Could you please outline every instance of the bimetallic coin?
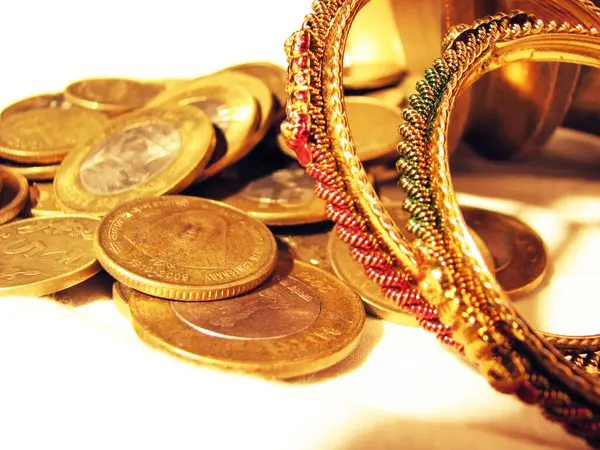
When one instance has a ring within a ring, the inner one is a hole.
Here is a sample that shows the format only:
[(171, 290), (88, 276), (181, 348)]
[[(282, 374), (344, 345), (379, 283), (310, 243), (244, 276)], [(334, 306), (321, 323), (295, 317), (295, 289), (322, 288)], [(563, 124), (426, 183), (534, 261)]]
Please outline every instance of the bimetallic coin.
[(44, 181), (53, 179), (58, 171), (60, 164), (36, 165), (23, 164), (6, 160), (0, 159), (0, 170), (7, 170), (21, 174), (27, 179), (31, 181)]
[(128, 79), (110, 78), (99, 78), (97, 79), (88, 79), (75, 82), (66, 87), (65, 94), (66, 99), (73, 104), (87, 109), (117, 113), (124, 113), (142, 107), (165, 89), (163, 85), (151, 83), (144, 83)]
[(63, 93), (53, 93), (51, 94), (42, 94), (20, 100), (10, 105), (4, 109), (0, 115), (0, 119), (5, 119), (12, 115), (23, 112), (34, 110), (53, 108), (69, 109), (72, 105), (64, 99)]
[(169, 106), (142, 110), (118, 117), (99, 135), (65, 159), (53, 181), (57, 200), (65, 210), (97, 215), (103, 215), (118, 205), (137, 198), (152, 197), (183, 190), (195, 180), (207, 164), (214, 148), (214, 129), (208, 117), (198, 109), (192, 107)]
[(276, 258), (276, 244), (273, 236), (266, 226), (234, 208), (210, 200), (180, 196), (166, 196), (154, 199), (143, 199), (124, 204), (112, 211), (102, 220), (96, 235), (95, 246), (99, 261), (114, 278), (133, 288), (149, 294), (176, 300), (212, 300), (230, 297), (252, 289), (264, 281), (272, 273)]
[(0, 192), (0, 224), (6, 223), (18, 215), (26, 205), (29, 193), (29, 185), (27, 180), (21, 175), (12, 171), (0, 170), (0, 178), (2, 178), (2, 189)]
[(33, 183), (29, 189), (29, 200), (25, 208), (28, 216), (37, 217), (54, 216), (64, 214), (64, 210), (60, 206), (56, 200), (52, 183)]
[(94, 254), (93, 241), (94, 232), (98, 223), (97, 219), (84, 216), (65, 215), (61, 216), (27, 219), (0, 226), (0, 295), (42, 296), (73, 286), (91, 277), (99, 271), (100, 267)]
[(35, 109), (11, 115), (5, 119), (0, 120), (0, 156), (11, 161), (33, 164), (49, 164), (61, 162), (69, 152), (79, 147), (102, 132), (108, 120), (103, 114), (78, 108), (63, 109), (57, 108), (49, 108), (45, 109)]
[(325, 211), (325, 203), (314, 194), (314, 180), (306, 174), (303, 168), (296, 163), (292, 162), (283, 167), (270, 171), (244, 184), (237, 189), (235, 187), (236, 170), (225, 174), (202, 188), (203, 196), (217, 199), (242, 210), (257, 219), (268, 225), (293, 225), (314, 223), (326, 220)]
[(153, 101), (151, 105), (168, 105), (173, 104), (195, 106), (207, 114), (216, 129), (217, 135), (216, 147), (212, 157), (203, 173), (199, 175), (198, 181), (212, 176), (239, 160), (251, 150), (255, 143), (254, 135), (258, 126), (260, 118), (260, 111), (257, 103), (249, 90), (241, 84), (223, 84), (218, 80), (208, 78), (194, 81), (184, 85), (177, 89), (167, 91)]
[(193, 361), (222, 368), (251, 373), (273, 378), (285, 379), (322, 370), (344, 359), (357, 345), (364, 325), (365, 315), (360, 299), (352, 290), (334, 276), (304, 263), (294, 262), (292, 267), (279, 265), (271, 278), (252, 292), (228, 300), (198, 303), (168, 302), (131, 290), (128, 300), (134, 328), (142, 340), (153, 346)]
[(537, 288), (543, 279), (546, 272), (548, 258), (544, 243), (540, 236), (526, 224), (513, 217), (499, 213), (478, 208), (461, 206), (461, 210), (466, 222), (476, 230), (479, 235), (489, 248), (494, 260), (496, 279), (505, 292), (513, 298), (521, 297)]

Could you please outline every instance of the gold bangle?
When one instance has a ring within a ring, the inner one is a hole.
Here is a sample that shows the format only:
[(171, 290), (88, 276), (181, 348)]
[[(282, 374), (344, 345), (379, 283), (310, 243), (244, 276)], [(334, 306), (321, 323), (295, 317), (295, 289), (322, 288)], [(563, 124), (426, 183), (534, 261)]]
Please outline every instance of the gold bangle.
[[(400, 126), (406, 140), (399, 148), (404, 156), (398, 166), (402, 173), (401, 184), (409, 195), (405, 207), (414, 216), (408, 227), (419, 238), (413, 246), (404, 241), (377, 198), (356, 155), (343, 109), (341, 66), (345, 39), (352, 19), (366, 0), (338, 1), (326, 3), (316, 2), (301, 31), (292, 36), (285, 46), (290, 56), (288, 118), (282, 130), (309, 173), (317, 179), (317, 193), (328, 202), (328, 216), (337, 222), (338, 233), (351, 247), (353, 256), (367, 267), (367, 274), (384, 287), (384, 293), (394, 298), (393, 292), (408, 291), (411, 295), (398, 295), (402, 303), (421, 306), (420, 316), (434, 321), (438, 313), (444, 324), (434, 330), (445, 337), (450, 330), (455, 340), (464, 346), (466, 355), (478, 365), (493, 387), (502, 392), (517, 394), (523, 401), (539, 404), (551, 418), (563, 422), (568, 430), (595, 443), (599, 427), (600, 387), (591, 376), (563, 359), (563, 355), (541, 338), (520, 319), (484, 265), (460, 215), (448, 174), (446, 143), (448, 115), (458, 93), (479, 75), (502, 62), (539, 56), (531, 49), (543, 42), (542, 61), (553, 61), (559, 51), (570, 51), (571, 62), (594, 64), (599, 53), (586, 54), (585, 50), (600, 44), (594, 30), (542, 22), (524, 14), (499, 15), (479, 21), (472, 28), (456, 27), (445, 41), (446, 52), (426, 74), (426, 81), (418, 84), (419, 96), (413, 97), (404, 117), (410, 125)], [(432, 309), (408, 288), (418, 279), (421, 293), (439, 309)], [(582, 364), (585, 369), (597, 370), (597, 358), (585, 356)], [(409, 275), (398, 274), (399, 269), (404, 269)]]

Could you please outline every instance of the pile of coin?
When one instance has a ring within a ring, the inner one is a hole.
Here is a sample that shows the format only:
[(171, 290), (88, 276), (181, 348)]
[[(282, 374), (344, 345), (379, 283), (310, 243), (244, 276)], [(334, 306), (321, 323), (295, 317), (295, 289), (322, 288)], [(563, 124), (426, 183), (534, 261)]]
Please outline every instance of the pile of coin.
[[(143, 341), (176, 355), (205, 364), (278, 378), (290, 378), (326, 368), (347, 356), (358, 343), (365, 319), (364, 309), (386, 320), (414, 327), (414, 319), (382, 295), (337, 236), (326, 216), (323, 202), (313, 193), (313, 182), (284, 143), (278, 131), (285, 99), (285, 71), (270, 63), (249, 63), (191, 80), (164, 80), (92, 79), (73, 82), (62, 93), (44, 94), (7, 106), (0, 118), (0, 223), (9, 222), (0, 227), (0, 295), (42, 296), (74, 286), (104, 269), (114, 279), (113, 298)], [(401, 207), (394, 166), (401, 105), (409, 92), (406, 78), (398, 84), (355, 92), (345, 98), (352, 132), (363, 161), (395, 220), (402, 228), (408, 217)], [(474, 208), (462, 209), (483, 257), (504, 288), (516, 295), (535, 288), (544, 275), (547, 260), (542, 240), (529, 227), (513, 218)]]

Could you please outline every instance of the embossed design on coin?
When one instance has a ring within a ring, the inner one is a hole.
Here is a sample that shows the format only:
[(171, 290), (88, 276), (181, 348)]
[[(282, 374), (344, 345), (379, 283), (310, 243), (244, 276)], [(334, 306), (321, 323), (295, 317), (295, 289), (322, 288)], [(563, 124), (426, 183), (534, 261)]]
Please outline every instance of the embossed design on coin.
[(26, 295), (35, 296), (44, 295), (70, 287), (90, 277), (99, 271), (100, 267), (96, 260), (93, 247), (93, 235), (99, 220), (82, 216), (57, 216), (29, 219), (5, 225), (0, 228), (0, 295)]
[(293, 264), (279, 263), (271, 280), (251, 293), (235, 298), (213, 302), (193, 303), (170, 302), (129, 289), (119, 290), (129, 308), (134, 329), (141, 339), (151, 345), (196, 362), (278, 378), (288, 378), (320, 370), (340, 361), (355, 348), (364, 325), (365, 315), (360, 300), (354, 291), (334, 276), (304, 263), (293, 260)]
[(268, 208), (270, 204), (286, 205), (296, 205), (313, 201), (316, 197), (314, 193), (314, 180), (305, 174), (304, 168), (300, 168), (284, 169), (278, 170), (266, 176), (251, 182), (240, 192), (240, 195), (258, 201), (259, 207)]
[(164, 88), (158, 84), (142, 83), (133, 80), (123, 79), (88, 79), (73, 83), (66, 88), (65, 94), (68, 100), (80, 106), (88, 108), (109, 111), (125, 111), (141, 107), (161, 92)]
[(131, 202), (112, 211), (101, 222), (95, 243), (99, 260), (106, 270), (122, 283), (146, 293), (176, 300), (212, 300), (234, 296), (254, 288), (267, 278), (273, 270), (276, 257), (276, 245), (274, 237), (266, 227), (238, 210), (209, 200), (179, 196), (166, 196), (156, 199), (147, 199)]
[(333, 273), (327, 248), (328, 247), (329, 233), (331, 229), (331, 225), (326, 225), (317, 231), (300, 234), (298, 229), (293, 231), (294, 234), (288, 234), (275, 230), (274, 231), (279, 240), (289, 249), (294, 258), (327, 271)]
[(74, 108), (68, 109), (50, 108), (48, 109), (36, 109), (12, 115), (0, 121), (0, 153), (4, 158), (18, 162), (46, 164), (60, 162), (69, 151), (84, 143), (103, 129), (107, 120), (101, 113)]
[(223, 337), (243, 339), (257, 339), (278, 338), (300, 332), (312, 325), (318, 316), (320, 309), (320, 302), (317, 294), (308, 286), (302, 282), (292, 277), (282, 277), (276, 273), (270, 280), (251, 292), (234, 298), (220, 301), (206, 302), (201, 304), (178, 302), (171, 302), (171, 306), (177, 315), (187, 323), (200, 331)]
[(236, 111), (233, 109), (226, 103), (214, 98), (205, 97), (192, 99), (186, 104), (199, 108), (206, 114), (207, 114), (213, 124), (219, 128), (225, 134), (226, 134), (232, 122), (236, 120), (244, 120), (244, 117), (236, 117)]
[(173, 125), (161, 122), (142, 124), (126, 130), (117, 132), (104, 141), (83, 160), (79, 173), (81, 183), (86, 190), (94, 194), (117, 194), (135, 188), (166, 168), (181, 148), (181, 135)]

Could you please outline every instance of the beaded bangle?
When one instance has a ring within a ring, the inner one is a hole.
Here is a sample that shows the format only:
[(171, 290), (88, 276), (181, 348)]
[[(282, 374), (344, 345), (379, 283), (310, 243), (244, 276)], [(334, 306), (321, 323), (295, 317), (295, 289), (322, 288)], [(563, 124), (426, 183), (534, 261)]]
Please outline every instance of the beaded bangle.
[[(407, 194), (405, 207), (413, 216), (407, 228), (419, 238), (411, 245), (405, 240), (379, 201), (357, 157), (344, 111), (341, 77), (344, 45), (351, 22), (366, 0), (335, 1), (313, 3), (314, 14), (307, 16), (303, 28), (285, 43), (290, 62), (287, 111), (288, 117), (282, 128), (290, 147), (296, 150), (299, 160), (316, 180), (316, 193), (327, 202), (327, 215), (335, 222), (338, 235), (350, 245), (352, 256), (364, 265), (367, 275), (380, 284), (385, 294), (420, 320), (422, 326), (437, 333), (441, 340), (461, 351), (476, 364), (493, 387), (501, 392), (516, 394), (521, 400), (541, 406), (547, 416), (562, 423), (568, 431), (586, 438), (592, 444), (600, 444), (600, 386), (588, 372), (597, 372), (598, 338), (545, 336), (551, 341), (570, 351), (563, 355), (521, 319), (486, 268), (460, 214), (449, 176), (446, 145), (448, 118), (456, 96), (483, 73), (508, 62), (520, 60), (563, 61), (599, 66), (600, 42), (595, 29), (539, 21), (523, 13), (501, 14), (478, 21), (473, 27), (455, 27), (444, 41), (444, 54), (425, 75), (426, 80), (417, 85), (419, 94), (410, 99), (411, 107), (404, 112), (407, 123), (400, 128), (405, 140), (398, 146), (401, 156), (398, 166), (401, 175), (400, 184)], [(597, 12), (591, 8), (586, 10), (591, 18), (598, 18)]]

